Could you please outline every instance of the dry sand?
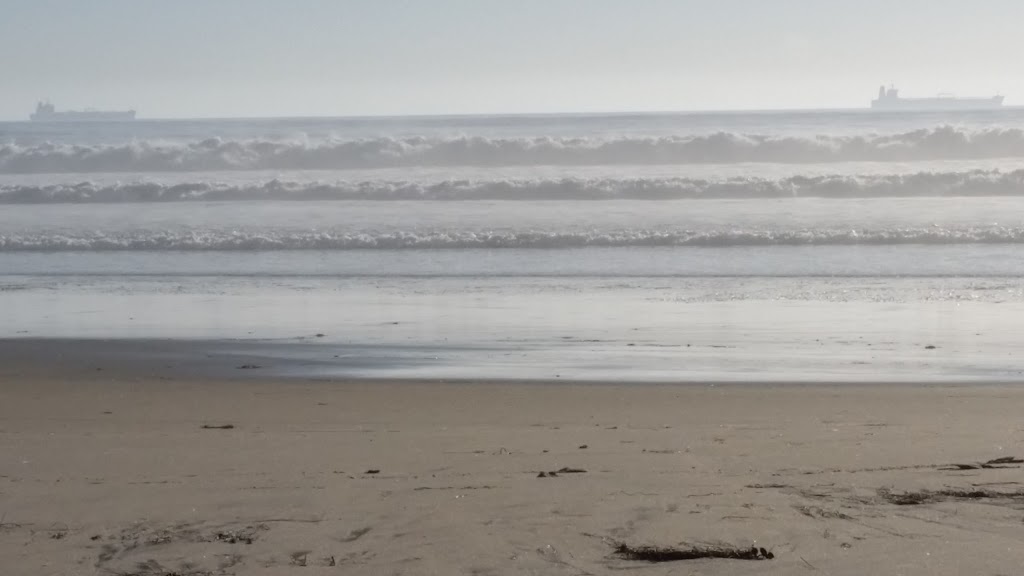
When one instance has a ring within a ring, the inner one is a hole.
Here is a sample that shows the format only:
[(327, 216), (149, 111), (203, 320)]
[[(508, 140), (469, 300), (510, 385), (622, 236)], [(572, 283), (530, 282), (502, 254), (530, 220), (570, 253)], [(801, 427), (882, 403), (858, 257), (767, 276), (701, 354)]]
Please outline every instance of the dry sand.
[[(883, 386), (697, 385), (595, 385), (535, 383), (431, 383), (154, 380), (96, 373), (36, 376), (8, 370), (0, 380), (0, 571), (4, 575), (408, 574), (471, 575), (686, 574), (1019, 574), (1024, 563), (1024, 467), (946, 470), (942, 465), (1024, 455), (1024, 388), (1004, 385)], [(711, 544), (765, 547), (773, 560), (702, 560), (651, 565), (615, 557), (617, 544), (669, 546)], [(918, 504), (897, 505), (892, 494), (933, 490)], [(577, 467), (587, 472), (538, 478), (538, 472)]]

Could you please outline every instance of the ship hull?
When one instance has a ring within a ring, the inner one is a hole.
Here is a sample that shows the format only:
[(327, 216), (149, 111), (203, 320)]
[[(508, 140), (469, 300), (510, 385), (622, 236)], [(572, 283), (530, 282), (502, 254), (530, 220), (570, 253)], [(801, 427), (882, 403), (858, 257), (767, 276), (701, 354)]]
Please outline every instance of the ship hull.
[(42, 113), (35, 113), (30, 115), (30, 119), (35, 122), (79, 122), (102, 121), (128, 121), (135, 120), (136, 115), (136, 111), (68, 111), (64, 112)]
[(871, 109), (882, 110), (913, 111), (926, 111), (989, 110), (1003, 108), (1003, 96), (989, 98), (889, 98), (871, 101)]

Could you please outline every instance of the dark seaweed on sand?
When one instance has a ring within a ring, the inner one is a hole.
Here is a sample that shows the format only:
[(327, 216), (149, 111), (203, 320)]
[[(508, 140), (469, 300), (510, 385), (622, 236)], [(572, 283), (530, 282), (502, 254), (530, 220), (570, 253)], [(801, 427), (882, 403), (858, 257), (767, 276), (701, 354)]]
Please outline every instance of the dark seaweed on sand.
[(892, 504), (900, 506), (908, 506), (926, 504), (949, 500), (1006, 500), (1019, 501), (1024, 500), (1024, 492), (1002, 492), (978, 489), (949, 489), (934, 491), (925, 490), (912, 492), (896, 493), (884, 489), (879, 491), (879, 496), (884, 500)]
[(766, 549), (757, 547), (743, 548), (724, 546), (706, 546), (677, 548), (669, 547), (654, 547), (648, 546), (634, 547), (621, 543), (616, 546), (614, 553), (620, 557), (627, 560), (657, 563), (704, 559), (764, 560), (774, 559), (774, 554)]

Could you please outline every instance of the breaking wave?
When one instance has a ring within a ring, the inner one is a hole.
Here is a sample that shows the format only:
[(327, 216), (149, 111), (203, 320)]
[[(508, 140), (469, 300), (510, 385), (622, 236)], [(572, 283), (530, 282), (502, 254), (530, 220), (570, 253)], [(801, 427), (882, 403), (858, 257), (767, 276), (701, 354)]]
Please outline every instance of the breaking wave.
[(958, 196), (1024, 196), (1024, 171), (975, 170), (964, 172), (922, 172), (909, 174), (792, 176), (778, 179), (743, 177), (715, 180), (684, 178), (591, 178), (476, 180), (448, 180), (429, 183), (401, 181), (319, 182), (291, 182), (275, 180), (244, 185), (203, 181), (169, 184), (142, 182), (103, 184), (88, 182), (45, 185), (0, 185), (0, 203), (17, 204), (44, 203), (91, 203), (204, 201), (305, 200), (375, 200), (604, 200), (619, 199), (656, 200), (718, 198), (771, 198), (794, 197), (846, 198)]
[(139, 231), (116, 233), (72, 234), (28, 234), (0, 235), (0, 251), (12, 252), (35, 251), (232, 251), (309, 250), (492, 249), (522, 248), (543, 249), (589, 247), (674, 246), (710, 247), (757, 246), (955, 244), (1024, 244), (1024, 228), (998, 227), (949, 229), (935, 226), (926, 228), (763, 230), (724, 230), (706, 231), (625, 229), (621, 230), (559, 232), (530, 230), (516, 231), (430, 231), (371, 233), (355, 233), (336, 231)]
[(1024, 157), (1024, 129), (970, 129), (942, 126), (889, 135), (819, 136), (809, 137), (752, 135), (727, 132), (688, 136), (592, 138), (496, 138), (474, 137), (437, 138), (420, 137), (349, 140), (328, 140), (316, 143), (261, 140), (227, 140), (215, 138), (184, 144), (139, 141), (120, 145), (75, 145), (48, 143), (30, 146), (11, 144), (0, 146), (0, 173), (181, 172), (235, 170), (362, 169), (402, 167), (572, 165), (660, 165), (749, 162), (802, 163), (857, 161), (898, 161)]

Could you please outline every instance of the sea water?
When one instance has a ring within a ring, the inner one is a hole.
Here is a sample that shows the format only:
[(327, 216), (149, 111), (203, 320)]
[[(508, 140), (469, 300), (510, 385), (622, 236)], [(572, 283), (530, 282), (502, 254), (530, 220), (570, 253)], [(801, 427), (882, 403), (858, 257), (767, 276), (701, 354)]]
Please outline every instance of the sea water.
[(0, 123), (0, 338), (166, 339), (280, 346), (260, 349), (296, 374), (335, 377), (512, 378), (615, 380), (1004, 380), (1021, 378), (1024, 364), (1017, 354), (1024, 295), (1024, 109), (963, 113), (876, 113), (864, 111), (309, 119), (147, 120), (105, 123)]

